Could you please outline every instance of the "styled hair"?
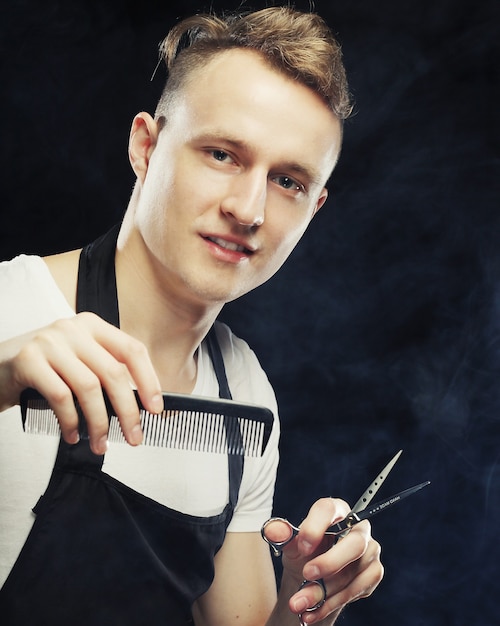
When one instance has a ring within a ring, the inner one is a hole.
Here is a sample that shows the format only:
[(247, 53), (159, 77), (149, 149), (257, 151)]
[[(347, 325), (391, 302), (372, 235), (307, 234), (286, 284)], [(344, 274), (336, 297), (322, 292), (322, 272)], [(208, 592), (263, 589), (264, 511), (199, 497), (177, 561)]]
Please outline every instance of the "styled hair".
[(200, 14), (184, 19), (174, 26), (160, 45), (160, 60), (165, 62), (167, 70), (167, 81), (156, 110), (156, 116), (164, 115), (171, 101), (177, 91), (197, 69), (202, 68), (212, 56), (231, 49), (248, 49), (257, 52), (272, 68), (310, 88), (320, 96), (340, 120), (345, 120), (353, 111), (340, 46), (325, 21), (315, 13), (306, 13), (287, 7), (271, 7), (253, 12), (230, 13), (219, 16), (208, 14)]

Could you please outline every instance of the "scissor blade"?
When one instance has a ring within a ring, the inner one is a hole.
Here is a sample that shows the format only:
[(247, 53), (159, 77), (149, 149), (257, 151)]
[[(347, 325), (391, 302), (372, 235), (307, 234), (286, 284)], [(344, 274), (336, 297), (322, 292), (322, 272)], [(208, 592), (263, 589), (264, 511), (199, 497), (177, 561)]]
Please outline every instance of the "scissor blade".
[(368, 518), (393, 505), (405, 498), (415, 493), (430, 484), (430, 481), (426, 481), (413, 487), (409, 488), (390, 497), (383, 501), (380, 501), (374, 504), (357, 514), (360, 520)]
[(409, 488), (390, 497), (385, 500), (380, 501), (357, 513), (352, 512), (343, 520), (335, 524), (328, 528), (327, 533), (338, 535), (343, 535), (353, 526), (365, 519), (367, 519), (380, 512), (386, 509), (430, 484), (429, 480), (413, 487)]
[(377, 476), (376, 478), (365, 491), (351, 510), (351, 513), (357, 513), (365, 509), (372, 500), (375, 495), (398, 460), (403, 450), (400, 450), (391, 460)]

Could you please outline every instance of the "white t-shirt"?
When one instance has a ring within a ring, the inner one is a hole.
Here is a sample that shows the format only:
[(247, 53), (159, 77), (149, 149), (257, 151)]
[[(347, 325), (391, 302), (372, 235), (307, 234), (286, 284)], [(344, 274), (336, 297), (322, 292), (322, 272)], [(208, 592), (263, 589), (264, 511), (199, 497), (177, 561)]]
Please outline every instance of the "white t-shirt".
[[(104, 461), (103, 470), (127, 485), (169, 507), (193, 515), (208, 516), (220, 513), (228, 501), (228, 475), (226, 455), (157, 448), (146, 446), (133, 447), (126, 444), (111, 443)], [(23, 433), (19, 406), (0, 413), (0, 586), (8, 574), (26, 538), (34, 519), (31, 510), (45, 490), (52, 470), (58, 443), (57, 437)], [(279, 423), (275, 396), (271, 386), (254, 353), (244, 341), (234, 335), (226, 325), (217, 322), (216, 328), (232, 395), (235, 400), (267, 406), (274, 413), (275, 421), (270, 440), (263, 457), (246, 457), (238, 503), (228, 530), (232, 532), (256, 532), (271, 513), (278, 458)], [(46, 264), (40, 257), (21, 255), (11, 261), (0, 263), (0, 341), (40, 328), (58, 319), (72, 317), (74, 313), (56, 284)], [(193, 395), (218, 397), (218, 383), (204, 342), (198, 352), (198, 370)]]

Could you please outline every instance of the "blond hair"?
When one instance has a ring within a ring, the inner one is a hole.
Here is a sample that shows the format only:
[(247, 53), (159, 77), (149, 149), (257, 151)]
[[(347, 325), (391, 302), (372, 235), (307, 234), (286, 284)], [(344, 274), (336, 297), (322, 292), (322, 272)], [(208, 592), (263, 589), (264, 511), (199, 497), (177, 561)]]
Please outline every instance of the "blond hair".
[(160, 60), (165, 62), (168, 74), (167, 82), (157, 107), (156, 116), (164, 115), (173, 96), (195, 70), (203, 67), (212, 56), (234, 48), (255, 50), (274, 69), (300, 82), (313, 90), (324, 100), (339, 119), (344, 120), (351, 114), (352, 106), (340, 46), (324, 20), (315, 13), (304, 13), (288, 7), (273, 7), (253, 12), (226, 14), (220, 17), (210, 14), (201, 14), (186, 18), (174, 26), (160, 45)]

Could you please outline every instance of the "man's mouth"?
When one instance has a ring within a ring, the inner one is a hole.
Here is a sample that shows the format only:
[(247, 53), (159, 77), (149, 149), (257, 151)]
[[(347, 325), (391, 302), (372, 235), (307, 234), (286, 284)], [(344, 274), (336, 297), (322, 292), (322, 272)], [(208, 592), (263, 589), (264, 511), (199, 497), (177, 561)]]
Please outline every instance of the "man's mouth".
[(227, 250), (238, 252), (246, 254), (252, 254), (252, 251), (244, 246), (236, 243), (235, 242), (231, 242), (221, 238), (209, 236), (205, 238), (219, 246)]

